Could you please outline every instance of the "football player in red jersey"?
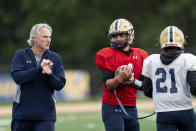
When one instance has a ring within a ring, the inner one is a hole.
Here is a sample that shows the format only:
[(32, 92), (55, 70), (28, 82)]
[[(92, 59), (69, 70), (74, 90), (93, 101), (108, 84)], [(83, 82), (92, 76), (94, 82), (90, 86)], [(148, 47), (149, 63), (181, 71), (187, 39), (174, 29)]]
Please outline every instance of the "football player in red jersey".
[[(133, 26), (130, 22), (125, 19), (116, 19), (111, 25), (109, 29), (109, 33), (108, 34), (110, 41), (112, 47), (108, 47), (104, 48), (97, 52), (96, 57), (96, 62), (97, 66), (101, 72), (103, 80), (103, 84), (104, 90), (102, 97), (102, 117), (105, 127), (106, 131), (140, 131), (139, 123), (137, 119), (138, 115), (136, 104), (136, 89), (137, 85), (133, 79), (133, 73), (135, 79), (140, 79), (144, 59), (148, 56), (147, 52), (141, 49), (132, 47), (134, 38), (134, 30)], [(115, 75), (115, 70), (120, 67), (118, 75)], [(132, 68), (130, 70), (130, 66), (121, 66), (123, 65), (131, 65)], [(122, 109), (121, 102), (125, 110)], [(132, 117), (127, 117), (127, 114)]]

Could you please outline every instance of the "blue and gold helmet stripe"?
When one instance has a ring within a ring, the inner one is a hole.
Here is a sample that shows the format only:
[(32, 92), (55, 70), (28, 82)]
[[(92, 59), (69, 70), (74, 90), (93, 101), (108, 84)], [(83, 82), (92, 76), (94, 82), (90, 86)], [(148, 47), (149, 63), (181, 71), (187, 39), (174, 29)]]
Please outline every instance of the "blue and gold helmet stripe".
[(119, 20), (118, 18), (115, 22), (115, 31), (118, 31), (119, 26), (118, 28), (119, 24), (118, 26)]
[(171, 33), (167, 36), (171, 36), (169, 38), (169, 42), (171, 42), (172, 43), (174, 39), (173, 37), (174, 35), (173, 36), (174, 30), (173, 32), (173, 27), (172, 25), (169, 29), (169, 33)]
[(184, 42), (185, 41), (183, 33), (180, 29), (175, 26), (169, 26), (165, 28), (161, 33), (160, 38), (160, 42), (161, 48), (170, 47), (178, 47), (183, 48)]

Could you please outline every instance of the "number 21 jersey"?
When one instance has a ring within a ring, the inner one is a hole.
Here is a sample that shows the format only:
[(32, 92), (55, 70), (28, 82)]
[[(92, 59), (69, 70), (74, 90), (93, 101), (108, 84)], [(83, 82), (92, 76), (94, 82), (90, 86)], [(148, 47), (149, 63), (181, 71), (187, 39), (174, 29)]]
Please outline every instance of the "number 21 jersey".
[(173, 62), (168, 65), (166, 65), (162, 63), (160, 58), (160, 54), (154, 54), (145, 59), (144, 62), (143, 66), (142, 75), (146, 76), (152, 80), (153, 92), (153, 99), (155, 107), (155, 111), (158, 112), (174, 111), (191, 109), (192, 107), (192, 97), (190, 92), (190, 88), (188, 84), (186, 78), (188, 70), (189, 71), (196, 71), (196, 58), (194, 55), (186, 53), (182, 53), (179, 57), (176, 58)]

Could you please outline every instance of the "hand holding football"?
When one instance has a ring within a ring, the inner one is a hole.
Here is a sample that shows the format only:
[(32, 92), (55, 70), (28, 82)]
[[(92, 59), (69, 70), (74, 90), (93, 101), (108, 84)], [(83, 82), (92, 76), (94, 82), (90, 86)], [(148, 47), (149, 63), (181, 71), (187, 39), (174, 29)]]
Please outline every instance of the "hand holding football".
[(120, 66), (116, 69), (115, 76), (116, 77), (117, 77), (118, 81), (122, 82), (120, 83), (127, 82), (131, 79), (131, 78), (133, 74), (132, 69), (127, 65), (122, 65), (124, 66)]

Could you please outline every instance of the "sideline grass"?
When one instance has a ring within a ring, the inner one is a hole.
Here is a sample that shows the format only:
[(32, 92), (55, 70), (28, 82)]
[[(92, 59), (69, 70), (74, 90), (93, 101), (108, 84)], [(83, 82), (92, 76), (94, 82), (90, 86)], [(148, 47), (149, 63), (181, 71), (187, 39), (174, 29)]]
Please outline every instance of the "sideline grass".
[[(105, 131), (103, 123), (101, 118), (101, 114), (99, 113), (77, 113), (73, 114), (65, 114), (58, 116), (58, 119), (56, 123), (56, 131), (92, 131)], [(140, 120), (139, 119), (141, 131), (154, 131), (156, 130), (155, 117), (156, 117), (155, 115), (151, 117), (146, 119)], [(144, 116), (150, 113), (139, 113), (140, 116)]]
[[(62, 114), (58, 114), (57, 119), (57, 121), (55, 125), (55, 131), (105, 131), (104, 126), (102, 121), (100, 111), (99, 113), (95, 112), (93, 113), (80, 113)], [(139, 120), (140, 124), (141, 131), (154, 131), (156, 130), (155, 119), (156, 116), (155, 115), (147, 119)], [(0, 117), (0, 131), (11, 131), (10, 127), (11, 117), (7, 117), (3, 116), (5, 117)], [(144, 116), (149, 113), (139, 113), (140, 116)]]
[(67, 114), (59, 115), (55, 127), (56, 131), (87, 131), (104, 131), (104, 127), (101, 119), (100, 119), (101, 117), (99, 113), (76, 113), (72, 114)]

